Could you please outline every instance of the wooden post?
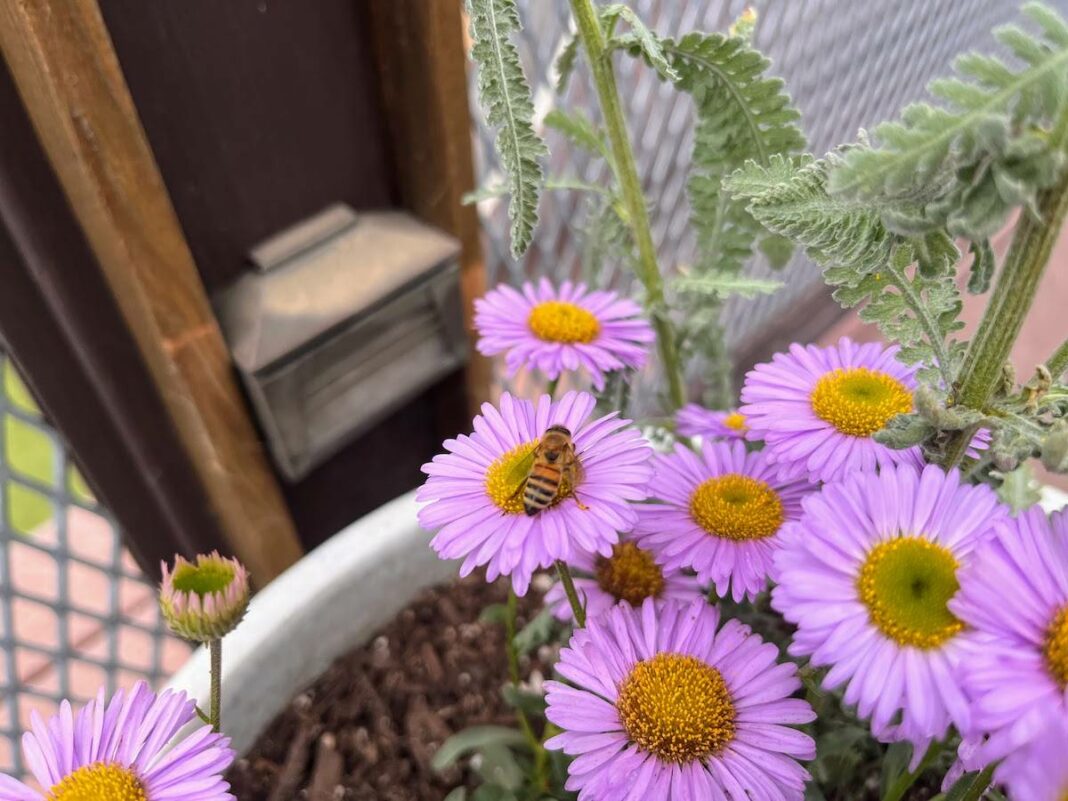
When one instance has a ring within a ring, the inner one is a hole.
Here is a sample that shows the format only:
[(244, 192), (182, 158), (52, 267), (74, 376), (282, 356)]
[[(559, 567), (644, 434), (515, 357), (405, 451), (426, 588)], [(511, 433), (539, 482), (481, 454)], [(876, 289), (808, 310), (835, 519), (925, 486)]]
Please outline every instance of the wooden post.
[[(402, 202), (417, 215), (457, 237), (462, 242), (461, 279), (467, 329), (474, 343), (473, 300), (486, 292), (484, 266), (479, 237), (479, 223), (476, 208), (462, 205), (462, 195), (474, 188), (471, 123), (467, 92), (464, 17), (460, 0), (373, 0), (369, 4), (382, 92)], [(488, 397), (491, 373), (489, 361), (474, 352), (466, 374), (468, 401), (473, 412)]]
[(0, 45), (29, 116), (165, 404), (233, 553), (246, 563), (262, 586), (299, 557), (301, 550), (294, 527), (234, 379), (227, 350), (131, 98), (96, 0), (0, 0)]

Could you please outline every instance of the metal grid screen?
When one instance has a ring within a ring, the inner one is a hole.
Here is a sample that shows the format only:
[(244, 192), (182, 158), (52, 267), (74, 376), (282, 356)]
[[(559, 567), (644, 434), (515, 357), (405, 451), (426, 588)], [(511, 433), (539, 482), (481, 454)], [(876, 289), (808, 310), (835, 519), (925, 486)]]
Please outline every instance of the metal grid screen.
[[(811, 151), (819, 154), (856, 137), (857, 131), (892, 117), (907, 103), (923, 98), (927, 82), (948, 70), (955, 55), (967, 50), (993, 47), (990, 30), (1018, 16), (1018, 0), (886, 0), (877, 3), (848, 0), (757, 0), (759, 16), (753, 41), (773, 59), (772, 73), (783, 77), (799, 111)], [(693, 135), (691, 101), (660, 82), (653, 71), (637, 60), (616, 56), (619, 83), (648, 200), (652, 204), (653, 230), (663, 270), (694, 262), (694, 247), (685, 188)], [(479, 203), (489, 284), (505, 281), (518, 285), (526, 277), (545, 273), (560, 279), (580, 276), (582, 201), (575, 192), (547, 192), (540, 203), (541, 221), (533, 246), (520, 264), (508, 254), (506, 205), (497, 198)], [(555, 103), (553, 62), (570, 35), (569, 0), (519, 2), (524, 26), (518, 45), (534, 92), (538, 121)], [(790, 305), (810, 297), (821, 283), (818, 267), (797, 255), (784, 272), (775, 275), (787, 285), (773, 295), (729, 302), (724, 319), (732, 346), (745, 343)], [(662, 35), (676, 36), (694, 30), (725, 31), (744, 9), (747, 0), (630, 0), (644, 21)], [(543, 130), (551, 151), (548, 174), (575, 176), (594, 182), (607, 180), (607, 169), (551, 130)], [(486, 187), (500, 182), (492, 131), (486, 128), (472, 82), (471, 95), (477, 130), (475, 146), (479, 184)], [(580, 67), (560, 105), (595, 112), (596, 100), (588, 73)], [(767, 264), (755, 259), (749, 270), (755, 275), (770, 275)], [(609, 281), (622, 290), (624, 278), (616, 275)], [(1068, 11), (1068, 0), (1055, 0), (1062, 13)]]
[(185, 661), (190, 648), (167, 634), (159, 615), (154, 592), (124, 548), (113, 521), (97, 503), (69, 458), (65, 445), (42, 416), (8, 357), (0, 350), (0, 618), (0, 674), (3, 680), (3, 702), (0, 708), (0, 771), (20, 775), (25, 769), (18, 746), (18, 735), (29, 726), (31, 711), (50, 715), (63, 697), (79, 705), (94, 696), (102, 685), (110, 692), (144, 678), (157, 685)]

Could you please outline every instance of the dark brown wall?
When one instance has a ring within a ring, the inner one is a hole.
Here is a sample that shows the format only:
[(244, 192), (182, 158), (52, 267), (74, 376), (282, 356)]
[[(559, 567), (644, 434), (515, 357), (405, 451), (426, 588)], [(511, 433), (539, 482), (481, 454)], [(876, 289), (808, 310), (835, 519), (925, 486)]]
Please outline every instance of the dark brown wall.
[[(355, 0), (99, 0), (114, 45), (152, 147), (209, 294), (227, 285), (245, 268), (248, 249), (266, 237), (340, 199), (358, 210), (402, 206), (395, 176), (396, 154), (390, 152), (371, 40), (368, 2)], [(349, 522), (420, 483), (419, 467), (437, 451), (441, 440), (467, 425), (463, 380), (458, 374), (425, 393), (297, 484), (282, 485), (304, 545), (312, 547)]]
[(349, 0), (100, 0), (100, 5), (138, 110), (209, 294), (233, 280), (243, 268), (248, 249), (262, 239), (340, 199), (359, 209), (396, 206), (396, 197), (388, 161), (364, 3)]

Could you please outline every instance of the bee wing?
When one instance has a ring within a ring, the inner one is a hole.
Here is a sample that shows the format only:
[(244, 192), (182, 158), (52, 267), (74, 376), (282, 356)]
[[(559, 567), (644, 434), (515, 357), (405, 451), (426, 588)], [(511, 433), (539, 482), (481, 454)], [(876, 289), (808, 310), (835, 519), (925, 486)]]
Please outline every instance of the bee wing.
[(530, 471), (534, 463), (538, 448), (538, 446), (533, 446), (525, 456), (514, 464), (506, 476), (507, 486), (517, 486), (516, 493), (529, 476)]

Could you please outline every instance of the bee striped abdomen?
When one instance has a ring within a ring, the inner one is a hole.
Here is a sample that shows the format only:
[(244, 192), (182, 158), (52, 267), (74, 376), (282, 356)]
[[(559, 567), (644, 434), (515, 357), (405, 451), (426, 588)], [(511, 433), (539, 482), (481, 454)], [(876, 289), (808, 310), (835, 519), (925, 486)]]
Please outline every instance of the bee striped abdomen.
[(527, 480), (523, 495), (524, 510), (528, 516), (533, 515), (545, 508), (554, 500), (559, 490), (561, 475), (560, 469), (550, 465), (543, 464), (535, 466)]

